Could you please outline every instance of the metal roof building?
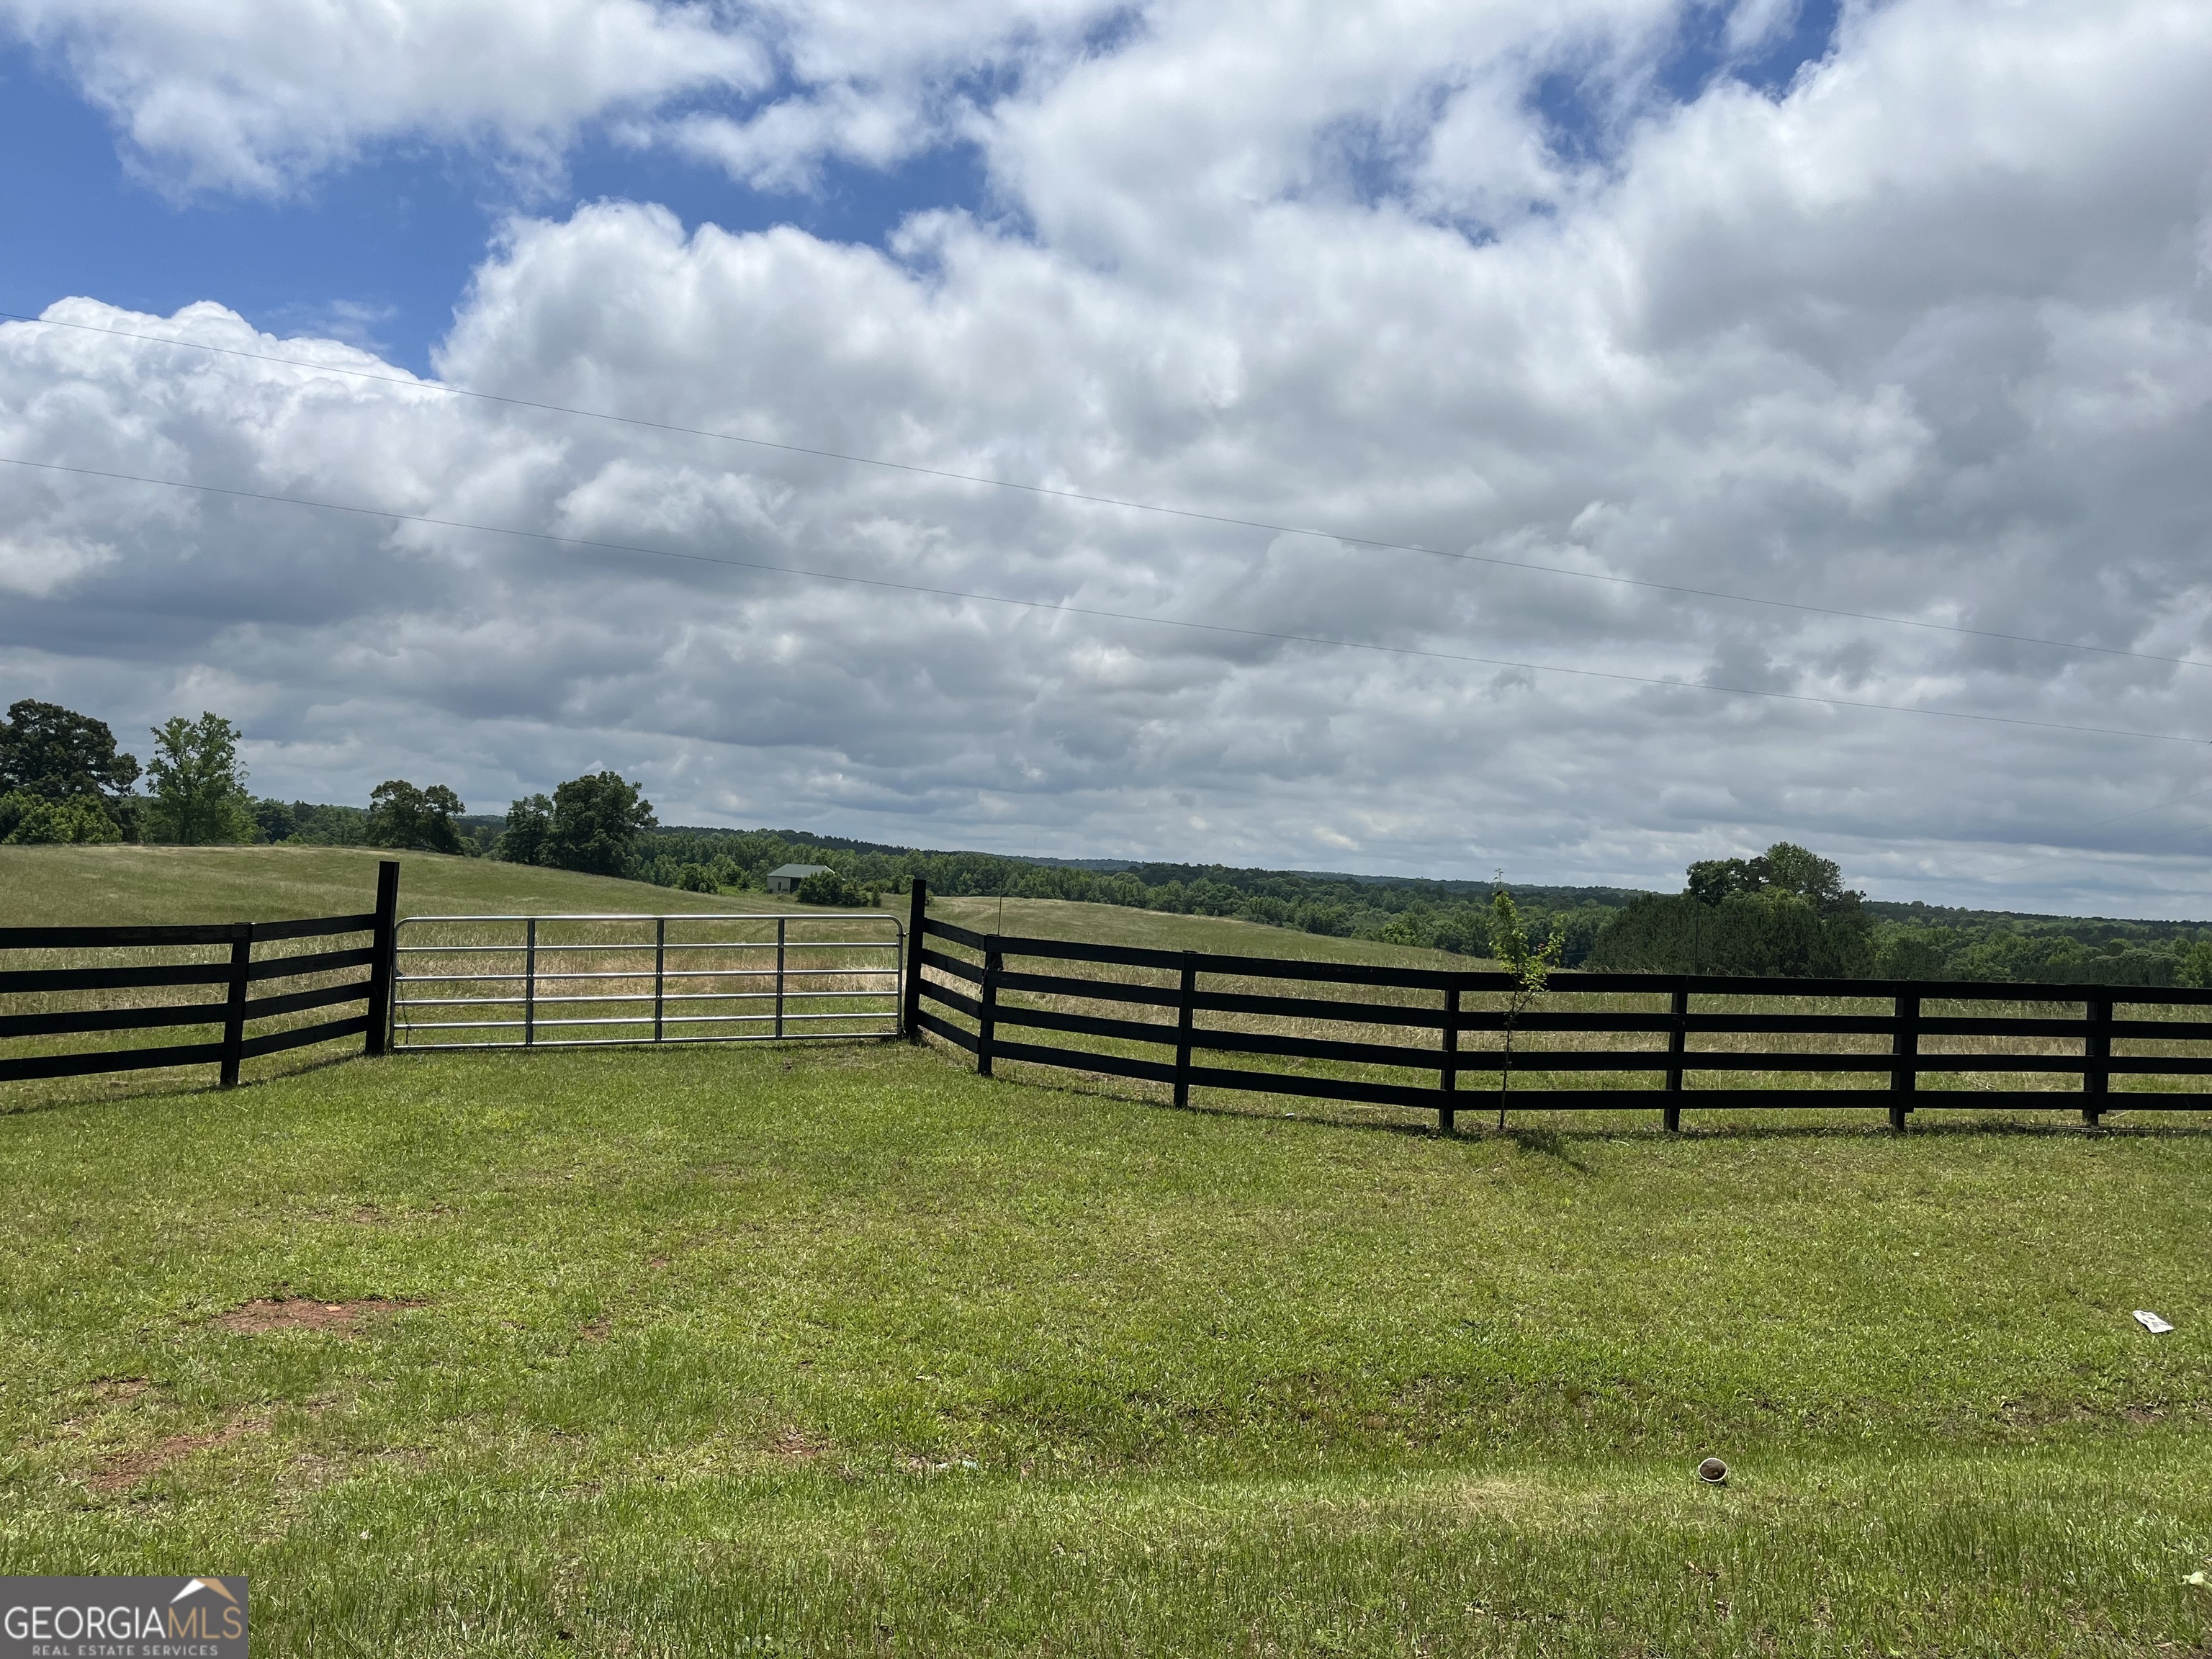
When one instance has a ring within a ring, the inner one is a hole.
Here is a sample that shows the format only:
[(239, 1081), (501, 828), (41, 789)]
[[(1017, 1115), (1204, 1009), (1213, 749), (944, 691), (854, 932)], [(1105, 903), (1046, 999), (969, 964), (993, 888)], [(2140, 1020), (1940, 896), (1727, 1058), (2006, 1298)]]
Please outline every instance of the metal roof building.
[(806, 877), (829, 870), (830, 866), (817, 865), (787, 864), (769, 872), (766, 878), (767, 890), (771, 893), (793, 893)]

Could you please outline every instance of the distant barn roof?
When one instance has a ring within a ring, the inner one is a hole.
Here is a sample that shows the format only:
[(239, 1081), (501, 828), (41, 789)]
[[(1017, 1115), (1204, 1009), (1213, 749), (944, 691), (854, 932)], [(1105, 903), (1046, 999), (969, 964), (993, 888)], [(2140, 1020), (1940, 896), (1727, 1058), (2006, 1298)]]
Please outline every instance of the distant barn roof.
[(769, 878), (803, 878), (807, 876), (829, 870), (832, 866), (808, 864), (787, 864), (769, 872)]

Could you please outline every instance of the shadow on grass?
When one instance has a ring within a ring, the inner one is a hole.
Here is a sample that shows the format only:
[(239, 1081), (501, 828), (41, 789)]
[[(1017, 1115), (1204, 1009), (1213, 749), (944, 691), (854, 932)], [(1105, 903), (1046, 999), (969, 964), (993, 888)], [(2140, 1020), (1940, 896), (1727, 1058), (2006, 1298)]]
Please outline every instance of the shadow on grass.
[(1553, 1125), (1514, 1125), (1510, 1123), (1504, 1131), (1490, 1131), (1513, 1143), (1522, 1154), (1551, 1157), (1577, 1172), (1586, 1175), (1597, 1173), (1593, 1166), (1577, 1158), (1569, 1149), (1571, 1138)]
[[(91, 1073), (45, 1081), (60, 1085), (84, 1085), (112, 1079), (112, 1086), (65, 1088), (48, 1097), (14, 1098), (15, 1092), (30, 1088), (28, 1083), (0, 1086), (0, 1119), (82, 1107), (127, 1103), (152, 1097), (197, 1097), (231, 1092), (205, 1077), (213, 1062), (203, 1062), (186, 1066), (154, 1068), (136, 1072)], [(250, 1089), (314, 1073), (360, 1060), (365, 1057), (355, 1052), (295, 1060), (242, 1079), (236, 1089)]]

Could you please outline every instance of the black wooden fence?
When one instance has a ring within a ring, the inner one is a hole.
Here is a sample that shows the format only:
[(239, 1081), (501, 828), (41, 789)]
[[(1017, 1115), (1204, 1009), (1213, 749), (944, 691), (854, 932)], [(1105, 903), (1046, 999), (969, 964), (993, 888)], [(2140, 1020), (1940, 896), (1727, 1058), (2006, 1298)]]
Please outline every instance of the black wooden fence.
[[(1501, 1097), (1494, 1081), (1480, 1095), (1461, 1087), (1465, 1074), (1506, 1075), (1512, 1103), (1528, 1109), (1660, 1109), (1666, 1129), (1679, 1129), (1683, 1108), (1887, 1108), (1893, 1128), (1916, 1107), (2075, 1109), (2093, 1126), (2109, 1110), (2212, 1110), (2202, 1085), (2114, 1090), (2115, 1079), (2206, 1079), (2212, 1068), (2212, 991), (2146, 988), (1560, 972), (1543, 998), (1510, 1022), (1516, 1042), (1571, 1034), (1645, 1039), (1644, 1047), (1521, 1047), (1505, 1061), (1509, 975), (1219, 955), (983, 934), (925, 917), (925, 885), (917, 880), (911, 904), (904, 1025), (915, 1042), (930, 1032), (973, 1054), (983, 1076), (1001, 1059), (1167, 1084), (1181, 1105), (1194, 1087), (1292, 1095), (1432, 1110), (1448, 1131), (1458, 1109), (1495, 1109)], [(1200, 1024), (1204, 1015), (1393, 1029), (1409, 1039), (1378, 1042)], [(1173, 985), (1008, 967), (1009, 958), (1151, 970), (1175, 975)], [(1743, 1085), (1729, 1073), (1866, 1074), (1862, 1087)], [(1200, 1062), (1218, 1053), (1336, 1065), (1338, 1075)], [(1165, 1059), (1002, 1033), (1007, 1029), (1164, 1048)], [(1141, 1009), (1143, 1018), (1008, 1000), (1009, 994)], [(1843, 1000), (1858, 1007), (1779, 1011), (1741, 1006), (1774, 999)], [(1341, 1074), (1344, 1068), (1389, 1068), (1434, 1074), (1432, 1084)], [(1928, 1005), (2029, 1005), (2042, 1012), (1927, 1012)], [(1385, 988), (1401, 1000), (1347, 1000), (1328, 988)], [(1923, 1078), (1974, 1074), (1972, 1087), (1921, 1087)], [(1295, 988), (1220, 989), (1220, 981), (1280, 981)], [(1736, 1047), (1744, 1036), (1796, 1038), (1790, 1046)], [(1617, 1087), (1559, 1081), (1595, 1073), (1616, 1073)], [(2120, 1018), (2121, 1008), (2159, 1010), (2162, 1018)], [(1819, 1045), (1838, 1036), (1859, 1040), (1855, 1048)]]
[[(220, 1027), (217, 1040), (143, 1047), (88, 1047), (0, 1058), (0, 1082), (199, 1065), (216, 1065), (222, 1086), (235, 1085), (244, 1060), (360, 1035), (368, 1055), (384, 1053), (389, 1026), (393, 939), (397, 918), (398, 864), (380, 862), (375, 908), (365, 914), (301, 921), (193, 925), (0, 928), (0, 963), (13, 952), (228, 946), (227, 961), (169, 961), (94, 966), (0, 969), (0, 996), (48, 996), (205, 986), (220, 989), (214, 1000), (43, 1010), (0, 1016), (0, 1039), (42, 1039), (171, 1028)], [(362, 945), (254, 958), (256, 945), (350, 936), (367, 935)], [(257, 986), (366, 969), (365, 976), (276, 994), (253, 994)], [(359, 1011), (250, 1035), (250, 1025), (361, 1004)]]

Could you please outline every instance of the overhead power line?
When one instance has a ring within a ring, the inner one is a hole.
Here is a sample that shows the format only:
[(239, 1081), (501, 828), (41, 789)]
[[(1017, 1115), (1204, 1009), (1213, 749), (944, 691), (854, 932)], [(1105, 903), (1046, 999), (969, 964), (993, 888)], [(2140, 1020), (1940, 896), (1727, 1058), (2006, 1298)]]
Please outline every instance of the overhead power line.
[(921, 595), (1242, 638), (1315, 646), (1503, 669), (1861, 711), (1881, 712), (2071, 733), (2198, 745), (2212, 741), (2197, 737), (1815, 696), (1765, 689), (1726, 686), (1583, 667), (1493, 659), (1476, 655), (1132, 613), (1054, 601), (1028, 599), (598, 539), (252, 490), (0, 456), (0, 464), (54, 473), (103, 479), (598, 550), (738, 568)]
[(2195, 668), (2212, 668), (2212, 660), (2133, 650), (1716, 590), (1399, 542), (1309, 526), (1294, 526), (975, 474), (506, 395), (409, 376), (317, 362), (169, 337), (0, 311), (2, 319), (177, 347), (526, 410), (582, 418), (1024, 494), (1079, 504), (1112, 507), (1231, 527), (1324, 539), (1381, 550), (1410, 553), (1496, 568), (1544, 574), (1677, 596), (1746, 605), (1984, 640)]
[(2155, 812), (2197, 799), (2207, 793), (2212, 793), (2212, 786), (2208, 786), (2154, 805), (2073, 827), (2068, 833), (2076, 835)]

